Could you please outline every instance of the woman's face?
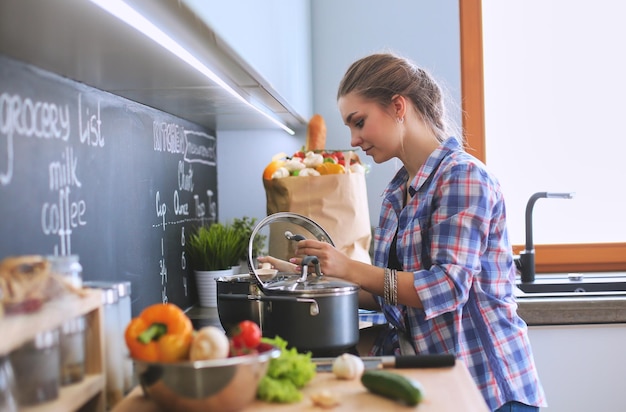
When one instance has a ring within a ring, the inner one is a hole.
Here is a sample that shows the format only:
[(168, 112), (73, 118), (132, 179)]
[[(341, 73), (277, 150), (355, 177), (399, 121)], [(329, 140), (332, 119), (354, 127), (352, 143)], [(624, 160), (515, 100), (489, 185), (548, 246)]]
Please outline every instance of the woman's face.
[(381, 163), (397, 156), (398, 150), (399, 135), (396, 120), (389, 112), (384, 110), (378, 103), (364, 99), (354, 93), (350, 93), (338, 99), (338, 105), (341, 116), (345, 124), (349, 127), (351, 135), (351, 146), (355, 147), (359, 147), (377, 163)]

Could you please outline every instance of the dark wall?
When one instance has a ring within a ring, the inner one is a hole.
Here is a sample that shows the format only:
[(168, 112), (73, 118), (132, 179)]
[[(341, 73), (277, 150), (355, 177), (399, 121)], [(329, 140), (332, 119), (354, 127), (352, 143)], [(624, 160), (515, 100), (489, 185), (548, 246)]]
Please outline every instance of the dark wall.
[(216, 138), (214, 132), (179, 118), (15, 61), (0, 55), (0, 257), (25, 254), (78, 254), (83, 268), (83, 280), (129, 280), (132, 284), (133, 315), (149, 304), (168, 300), (186, 309), (196, 301), (196, 295), (184, 249), (185, 238), (195, 226), (217, 220)]

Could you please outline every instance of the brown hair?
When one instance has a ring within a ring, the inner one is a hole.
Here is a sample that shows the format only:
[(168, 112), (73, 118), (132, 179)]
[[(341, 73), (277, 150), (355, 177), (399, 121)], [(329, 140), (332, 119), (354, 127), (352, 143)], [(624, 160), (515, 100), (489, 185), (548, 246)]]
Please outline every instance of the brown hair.
[[(432, 76), (423, 69), (418, 67), (408, 60), (390, 53), (381, 53), (367, 56), (353, 63), (348, 69), (339, 85), (337, 99), (353, 92), (364, 98), (379, 103), (383, 108), (387, 108), (395, 95), (401, 95), (409, 99), (414, 107), (433, 131), (440, 142), (447, 139), (455, 127), (449, 121), (446, 114), (442, 90)], [(462, 136), (454, 136), (460, 139)]]

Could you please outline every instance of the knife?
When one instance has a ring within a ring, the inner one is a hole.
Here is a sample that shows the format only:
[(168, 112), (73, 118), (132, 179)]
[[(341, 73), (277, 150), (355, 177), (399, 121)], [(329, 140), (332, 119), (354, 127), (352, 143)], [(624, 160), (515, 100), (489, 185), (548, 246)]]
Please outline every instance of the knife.
[[(422, 355), (381, 356), (366, 356), (361, 358), (364, 364), (365, 370), (388, 368), (427, 368), (450, 367), (455, 365), (455, 356), (452, 354), (426, 354)], [(316, 365), (316, 372), (331, 372), (333, 363), (336, 357), (320, 357), (316, 358), (312, 358), (312, 362)]]

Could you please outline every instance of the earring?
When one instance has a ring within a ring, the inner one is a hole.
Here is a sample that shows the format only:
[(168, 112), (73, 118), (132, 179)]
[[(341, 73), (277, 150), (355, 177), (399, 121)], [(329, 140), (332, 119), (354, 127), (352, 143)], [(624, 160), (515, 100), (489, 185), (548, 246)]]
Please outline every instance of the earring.
[(404, 118), (402, 117), (400, 117), (396, 119), (398, 124), (402, 124), (404, 122)]

